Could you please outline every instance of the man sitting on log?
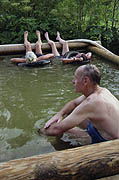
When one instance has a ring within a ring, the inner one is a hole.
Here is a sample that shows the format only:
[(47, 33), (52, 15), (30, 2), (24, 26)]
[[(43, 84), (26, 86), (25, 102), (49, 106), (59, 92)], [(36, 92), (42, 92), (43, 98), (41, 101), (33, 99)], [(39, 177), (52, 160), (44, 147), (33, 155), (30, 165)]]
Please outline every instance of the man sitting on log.
[[(84, 65), (77, 68), (73, 82), (76, 92), (80, 93), (84, 94), (83, 95), (69, 102), (54, 116), (45, 124), (44, 128), (38, 130), (39, 133), (43, 133), (44, 135), (53, 136), (59, 136), (64, 135), (62, 134), (66, 132), (70, 133), (73, 133), (78, 137), (88, 136), (90, 143), (95, 143), (102, 142), (119, 138), (119, 102), (117, 98), (112, 95), (110, 91), (105, 88), (98, 86), (100, 85), (101, 75), (99, 69), (94, 65), (87, 64), (89, 65)], [(84, 129), (86, 130), (82, 130), (81, 127)], [(76, 126), (80, 126), (80, 128), (78, 127)]]
[(24, 43), (26, 50), (26, 56), (23, 58), (13, 58), (12, 57), (11, 62), (18, 63), (26, 63), (24, 62), (29, 63), (31, 63), (37, 61), (50, 59), (50, 58), (54, 57), (54, 54), (50, 53), (50, 54), (43, 55), (41, 46), (42, 46), (41, 36), (40, 35), (40, 31), (37, 30), (36, 32), (38, 39), (38, 41), (36, 43), (36, 50), (35, 54), (32, 50), (32, 48), (30, 42), (28, 40), (28, 31), (25, 31), (24, 34)]
[(71, 58), (67, 58), (67, 54), (69, 53), (69, 49), (68, 42), (61, 38), (60, 34), (58, 31), (57, 34), (56, 41), (57, 39), (62, 46), (62, 51), (61, 56), (59, 53), (56, 47), (55, 42), (49, 39), (49, 36), (47, 31), (45, 34), (45, 37), (49, 45), (51, 46), (52, 52), (54, 55), (54, 56), (59, 58), (63, 61), (61, 62), (67, 63), (71, 63), (75, 61), (87, 61), (91, 59), (92, 55), (92, 54), (91, 52), (85, 53), (87, 54), (81, 53), (77, 53), (77, 55)]

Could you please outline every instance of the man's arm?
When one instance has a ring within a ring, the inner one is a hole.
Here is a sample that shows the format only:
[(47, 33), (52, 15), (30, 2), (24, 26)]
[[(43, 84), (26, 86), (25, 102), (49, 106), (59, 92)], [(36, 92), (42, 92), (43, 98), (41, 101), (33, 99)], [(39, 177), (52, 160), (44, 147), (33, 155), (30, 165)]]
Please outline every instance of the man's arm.
[(73, 112), (62, 121), (58, 123), (55, 123), (51, 124), (51, 126), (50, 127), (45, 129), (46, 128), (39, 129), (38, 132), (44, 134), (44, 135), (53, 136), (62, 136), (64, 132), (69, 131), (67, 130), (71, 129), (80, 124), (80, 122), (84, 121), (82, 120), (84, 119), (80, 117), (80, 120), (78, 114), (75, 112)]
[(52, 123), (56, 122), (60, 122), (63, 118), (64, 117), (65, 117), (71, 113), (82, 101), (83, 103), (83, 101), (85, 98), (85, 96), (83, 95), (67, 103), (58, 113), (54, 116), (45, 124), (44, 128), (48, 128)]
[(77, 126), (81, 123), (87, 119), (90, 119), (92, 115), (92, 111), (91, 111), (92, 109), (89, 104), (89, 103), (82, 102), (80, 105), (75, 108), (73, 112), (60, 122), (58, 123), (53, 123), (50, 127), (45, 129), (45, 128), (40, 129), (39, 132), (45, 134), (43, 135), (56, 136), (61, 136), (62, 134), (70, 129), (71, 129)]

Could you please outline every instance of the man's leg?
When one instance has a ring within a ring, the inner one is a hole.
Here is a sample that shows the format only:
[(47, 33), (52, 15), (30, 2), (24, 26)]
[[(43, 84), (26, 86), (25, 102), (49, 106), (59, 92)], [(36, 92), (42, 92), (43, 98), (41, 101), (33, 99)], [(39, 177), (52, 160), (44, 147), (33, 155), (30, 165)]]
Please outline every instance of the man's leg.
[(68, 42), (67, 42), (60, 37), (60, 33), (58, 32), (57, 31), (57, 36), (56, 40), (57, 40), (63, 45), (62, 50), (62, 55), (63, 55), (69, 51)]
[(25, 31), (24, 34), (24, 43), (26, 50), (26, 52), (31, 51), (32, 51), (32, 48), (30, 42), (28, 40), (28, 31)]
[(49, 37), (48, 32), (46, 32), (45, 35), (45, 37), (48, 43), (51, 47), (52, 48), (52, 52), (54, 55), (55, 56), (60, 56), (59, 52), (58, 51), (54, 42), (55, 41), (50, 40)]
[(41, 50), (42, 43), (41, 38), (40, 31), (37, 30), (36, 32), (38, 39), (38, 41), (36, 43), (36, 54), (42, 54), (42, 48)]
[(91, 144), (92, 140), (91, 142), (91, 138), (87, 132), (87, 130), (84, 130), (77, 127), (75, 127), (71, 129), (66, 132), (67, 133), (75, 138), (78, 138), (79, 142), (81, 142), (85, 144)]

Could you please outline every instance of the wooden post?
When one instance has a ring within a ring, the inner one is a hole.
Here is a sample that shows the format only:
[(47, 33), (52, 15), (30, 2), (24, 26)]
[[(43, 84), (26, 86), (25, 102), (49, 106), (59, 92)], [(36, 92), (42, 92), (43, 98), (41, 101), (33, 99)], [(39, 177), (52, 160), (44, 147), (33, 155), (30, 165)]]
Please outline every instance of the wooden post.
[(112, 140), (114, 141), (109, 141), (93, 145), (89, 145), (71, 149), (50, 153), (43, 155), (36, 156), (14, 160), (7, 162), (0, 163), (0, 180), (55, 180), (61, 180), (59, 179), (66, 180), (92, 180), (100, 178), (114, 175), (119, 174), (119, 140)]

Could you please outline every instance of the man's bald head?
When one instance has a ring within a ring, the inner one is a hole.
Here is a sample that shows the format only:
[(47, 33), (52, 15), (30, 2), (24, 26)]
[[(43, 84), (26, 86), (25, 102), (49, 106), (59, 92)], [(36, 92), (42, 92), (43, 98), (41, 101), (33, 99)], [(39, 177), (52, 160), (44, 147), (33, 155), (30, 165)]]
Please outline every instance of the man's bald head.
[(79, 71), (82, 79), (86, 76), (88, 77), (93, 84), (98, 84), (99, 86), (101, 78), (101, 74), (99, 70), (95, 65), (89, 64), (88, 65), (84, 65), (79, 67), (76, 71), (77, 75), (79, 74)]

